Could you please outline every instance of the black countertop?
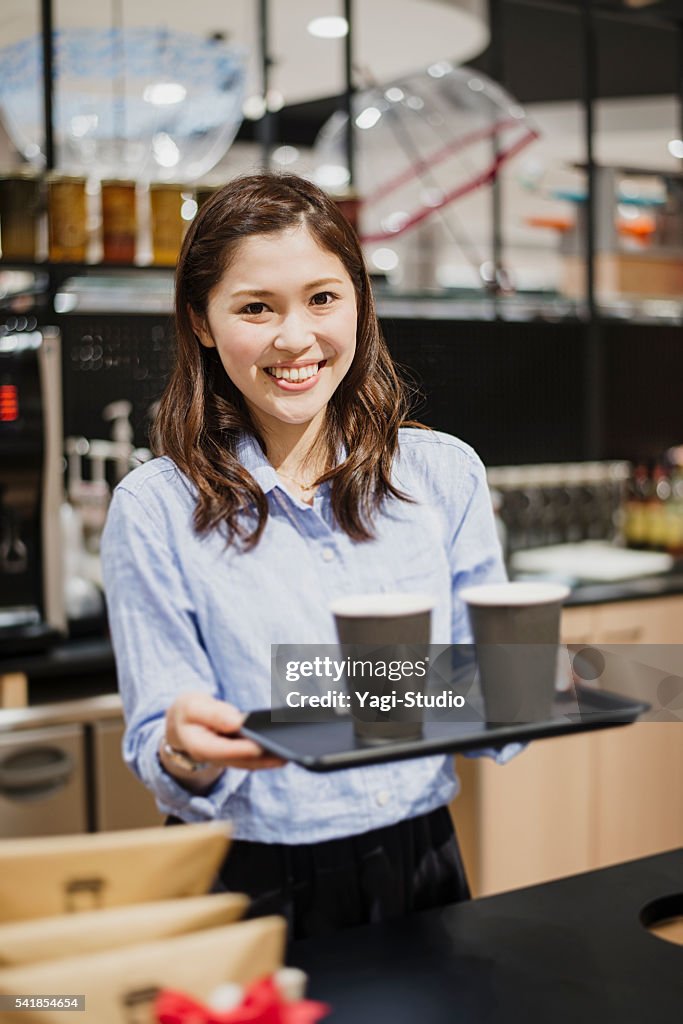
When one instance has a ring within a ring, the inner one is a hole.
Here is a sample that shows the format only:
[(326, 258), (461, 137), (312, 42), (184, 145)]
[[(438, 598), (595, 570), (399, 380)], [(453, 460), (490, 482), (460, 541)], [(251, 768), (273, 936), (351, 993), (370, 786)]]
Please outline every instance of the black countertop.
[[(33, 679), (70, 676), (79, 677), (114, 672), (115, 666), (111, 644), (107, 637), (94, 636), (66, 641), (46, 652), (5, 657), (0, 654), (0, 673), (23, 672)], [(607, 584), (586, 584), (574, 588), (566, 602), (566, 607), (570, 607), (671, 596), (683, 593), (683, 569), (668, 574)]]
[(683, 849), (550, 883), (417, 914), (394, 923), (350, 929), (325, 937), (290, 944), (288, 962), (303, 969), (311, 976), (310, 997), (331, 1003), (330, 1024), (580, 1024), (634, 1024), (676, 1022), (683, 1018), (683, 948), (651, 935), (638, 920), (643, 906), (658, 898), (683, 892), (683, 853)]
[(677, 569), (669, 573), (612, 583), (587, 583), (574, 587), (565, 603), (566, 607), (608, 603), (622, 601), (671, 596), (683, 594), (683, 569)]
[(53, 677), (94, 675), (111, 672), (115, 669), (114, 656), (110, 640), (105, 635), (64, 641), (44, 652), (11, 655), (7, 657), (0, 657), (0, 674), (23, 672), (32, 679), (46, 679)]

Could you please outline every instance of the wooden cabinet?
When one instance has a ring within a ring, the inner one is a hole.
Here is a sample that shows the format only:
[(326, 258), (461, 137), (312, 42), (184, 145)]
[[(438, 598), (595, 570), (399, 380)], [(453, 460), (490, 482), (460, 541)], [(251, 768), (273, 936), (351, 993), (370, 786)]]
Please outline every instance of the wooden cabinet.
[[(473, 890), (478, 896), (537, 883), (683, 845), (683, 721), (638, 722), (622, 728), (534, 742), (508, 765), (499, 766), (489, 759), (456, 759), (463, 788), (452, 808)], [(626, 687), (629, 681), (619, 670), (619, 656), (635, 656), (638, 650), (618, 645), (683, 643), (683, 595), (565, 609), (563, 617), (563, 642), (575, 646), (595, 644), (614, 652), (614, 689), (619, 689), (618, 676)]]

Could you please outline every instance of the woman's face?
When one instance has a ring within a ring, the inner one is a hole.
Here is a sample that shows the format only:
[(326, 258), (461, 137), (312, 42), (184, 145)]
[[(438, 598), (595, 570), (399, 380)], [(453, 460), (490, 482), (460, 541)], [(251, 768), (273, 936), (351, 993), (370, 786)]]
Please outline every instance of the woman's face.
[(313, 421), (322, 422), (327, 404), (352, 363), (356, 344), (357, 310), (354, 285), (339, 258), (319, 245), (304, 225), (280, 232), (251, 236), (240, 243), (229, 267), (209, 296), (206, 325), (194, 324), (202, 345), (216, 348), (226, 373), (243, 395), (254, 419), (267, 432), (282, 430), (282, 425), (307, 425)]

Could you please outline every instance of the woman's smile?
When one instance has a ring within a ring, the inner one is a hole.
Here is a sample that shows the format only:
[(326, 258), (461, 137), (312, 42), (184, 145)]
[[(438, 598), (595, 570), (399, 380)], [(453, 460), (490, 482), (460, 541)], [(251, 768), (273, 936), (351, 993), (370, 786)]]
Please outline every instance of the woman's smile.
[(319, 382), (321, 372), (327, 362), (326, 358), (321, 360), (311, 363), (291, 365), (278, 365), (265, 368), (265, 372), (273, 384), (283, 390), (294, 393), (309, 390)]
[(268, 435), (281, 436), (283, 430), (303, 429), (322, 422), (329, 401), (351, 366), (356, 349), (357, 309), (355, 287), (339, 257), (321, 246), (304, 225), (271, 234), (251, 235), (240, 244), (227, 269), (209, 297), (206, 322), (196, 328), (202, 344), (216, 348), (227, 375), (242, 394), (253, 416)]

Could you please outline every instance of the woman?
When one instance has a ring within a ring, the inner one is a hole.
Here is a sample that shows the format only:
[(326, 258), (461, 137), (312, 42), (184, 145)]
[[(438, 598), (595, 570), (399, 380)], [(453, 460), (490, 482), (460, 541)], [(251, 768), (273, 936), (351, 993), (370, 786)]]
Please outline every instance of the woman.
[(160, 405), (154, 432), (155, 459), (128, 475), (115, 492), (101, 548), (111, 626), (127, 723), (124, 756), (167, 813), (181, 821), (230, 818), (236, 840), (221, 873), (222, 886), (251, 894), (254, 913), (282, 912), (297, 937), (468, 897), (468, 890), (447, 808), (458, 789), (451, 758), (437, 757), (318, 775), (278, 761), (238, 733), (244, 712), (270, 705), (270, 648), (272, 643), (336, 643), (330, 602), (346, 594), (384, 590), (428, 591), (434, 596), (433, 643), (469, 642), (470, 636), (458, 589), (467, 584), (505, 579), (483, 469), (473, 450), (453, 437), (414, 427), (405, 428), (406, 396), (379, 332), (368, 275), (356, 236), (333, 202), (317, 186), (294, 176), (253, 175), (232, 181), (203, 206), (185, 238), (176, 276), (177, 363)]

